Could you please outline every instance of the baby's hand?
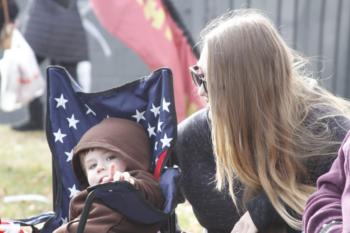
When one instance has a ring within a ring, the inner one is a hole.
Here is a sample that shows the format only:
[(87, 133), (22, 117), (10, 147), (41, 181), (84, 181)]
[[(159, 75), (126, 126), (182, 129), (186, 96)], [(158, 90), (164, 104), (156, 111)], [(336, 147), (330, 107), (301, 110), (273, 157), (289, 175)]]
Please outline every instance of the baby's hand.
[(116, 171), (118, 172), (115, 172), (113, 181), (126, 181), (133, 185), (135, 184), (135, 180), (134, 179), (129, 173), (130, 172), (122, 172)]
[(101, 182), (102, 183), (112, 182), (117, 181), (126, 181), (133, 185), (135, 184), (135, 181), (133, 177), (132, 178), (128, 172), (124, 172), (116, 171), (116, 167), (114, 164), (110, 166), (109, 172), (110, 170), (109, 175), (108, 177), (104, 177)]
[(109, 175), (105, 177), (103, 177), (100, 183), (101, 184), (111, 182), (113, 182), (114, 176), (116, 172), (116, 167), (113, 163), (109, 168)]

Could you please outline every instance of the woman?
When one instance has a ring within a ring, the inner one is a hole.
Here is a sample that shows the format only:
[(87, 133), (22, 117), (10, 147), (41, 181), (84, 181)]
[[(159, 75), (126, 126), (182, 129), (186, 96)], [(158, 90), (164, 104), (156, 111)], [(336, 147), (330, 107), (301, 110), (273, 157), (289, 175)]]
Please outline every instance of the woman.
[(202, 31), (202, 52), (198, 64), (190, 69), (194, 79), (199, 88), (199, 93), (208, 100), (208, 110), (202, 110), (179, 125), (177, 148), (177, 155), (183, 174), (182, 188), (185, 196), (192, 205), (199, 222), (210, 232), (265, 232), (279, 224), (284, 225), (289, 232), (299, 232), (301, 228), (301, 216), (307, 199), (314, 190), (316, 179), (328, 170), (337, 153), (337, 149), (350, 126), (349, 115), (349, 103), (331, 94), (318, 85), (316, 81), (307, 77), (303, 59), (290, 49), (280, 36), (271, 22), (261, 14), (253, 10), (239, 10), (216, 19)]

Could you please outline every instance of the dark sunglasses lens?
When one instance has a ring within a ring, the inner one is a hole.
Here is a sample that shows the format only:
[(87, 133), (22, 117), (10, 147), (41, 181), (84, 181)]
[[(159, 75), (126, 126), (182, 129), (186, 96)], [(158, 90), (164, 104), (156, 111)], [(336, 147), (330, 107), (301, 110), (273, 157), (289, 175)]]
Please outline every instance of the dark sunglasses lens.
[(204, 75), (200, 74), (199, 73), (199, 67), (197, 66), (193, 66), (195, 67), (191, 67), (190, 70), (191, 76), (193, 81), (197, 87), (201, 87), (203, 84), (203, 87), (206, 94), (207, 92), (207, 85), (205, 80), (204, 79)]
[(195, 84), (195, 85), (200, 86), (202, 84), (202, 80), (198, 74), (193, 70), (191, 70), (191, 74), (193, 81)]
[(205, 93), (208, 93), (207, 89), (207, 85), (206, 81), (203, 81), (203, 85)]

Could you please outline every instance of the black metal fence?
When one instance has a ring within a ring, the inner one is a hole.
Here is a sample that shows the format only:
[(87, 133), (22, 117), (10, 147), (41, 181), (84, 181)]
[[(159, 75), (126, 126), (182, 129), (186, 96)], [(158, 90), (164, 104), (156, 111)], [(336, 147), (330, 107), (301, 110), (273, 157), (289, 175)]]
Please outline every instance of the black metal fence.
[[(350, 0), (167, 0), (173, 3), (194, 41), (198, 40), (200, 30), (204, 27), (207, 22), (230, 9), (234, 9), (247, 7), (261, 9), (274, 21), (282, 35), (289, 45), (302, 53), (310, 59), (311, 67), (315, 74), (315, 77), (323, 80), (323, 85), (338, 95), (350, 98)], [(101, 28), (92, 11), (87, 8), (89, 0), (79, 0), (83, 15), (83, 19), (89, 20), (101, 33), (112, 53), (109, 57), (104, 53), (98, 41), (88, 33), (92, 66), (92, 85), (94, 91), (102, 90), (128, 82), (149, 72), (148, 68), (136, 54)], [(10, 114), (0, 113), (0, 123), (17, 121), (22, 118), (25, 113), (24, 109)], [(28, 0), (17, 0), (21, 7), (21, 23), (24, 24), (26, 17)]]

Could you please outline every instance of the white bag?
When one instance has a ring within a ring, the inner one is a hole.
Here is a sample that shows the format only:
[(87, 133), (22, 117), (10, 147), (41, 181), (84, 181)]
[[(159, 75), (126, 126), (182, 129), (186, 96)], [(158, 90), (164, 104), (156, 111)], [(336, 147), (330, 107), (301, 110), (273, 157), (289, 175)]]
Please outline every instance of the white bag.
[(44, 92), (45, 84), (41, 74), (40, 69), (33, 51), (20, 32), (16, 29), (14, 29), (10, 49), (5, 49), (3, 59), (0, 60), (1, 90), (0, 97), (0, 108), (4, 111), (13, 111), (24, 106), (37, 97), (41, 96)]

